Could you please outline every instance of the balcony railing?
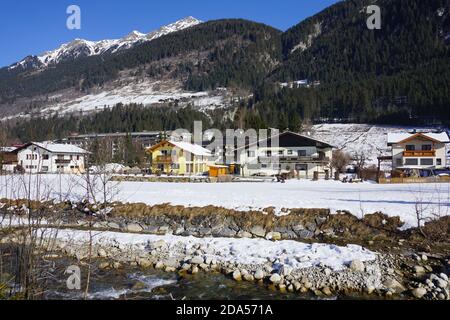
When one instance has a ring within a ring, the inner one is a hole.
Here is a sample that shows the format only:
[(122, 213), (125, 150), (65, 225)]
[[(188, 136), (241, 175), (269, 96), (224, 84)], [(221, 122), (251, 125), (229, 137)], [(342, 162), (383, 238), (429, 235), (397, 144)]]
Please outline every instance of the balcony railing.
[(288, 162), (326, 162), (330, 161), (329, 157), (325, 157), (321, 156), (317, 157), (307, 156), (297, 156), (294, 155), (290, 156), (271, 156), (273, 157), (262, 156), (258, 157), (258, 161), (261, 163)]
[(69, 159), (56, 159), (55, 162), (55, 164), (68, 164), (72, 161)]
[(159, 163), (172, 163), (172, 157), (170, 156), (157, 156), (156, 158), (156, 162)]
[(403, 154), (404, 157), (435, 157), (436, 155), (436, 150), (431, 150), (423, 151), (425, 150), (422, 150), (418, 151), (404, 151)]

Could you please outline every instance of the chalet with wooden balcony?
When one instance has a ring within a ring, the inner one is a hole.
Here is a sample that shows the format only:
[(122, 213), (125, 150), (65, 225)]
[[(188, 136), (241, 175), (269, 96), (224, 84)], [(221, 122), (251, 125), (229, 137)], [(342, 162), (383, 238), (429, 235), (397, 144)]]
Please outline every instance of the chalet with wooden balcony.
[(392, 165), (393, 169), (441, 169), (447, 167), (446, 146), (450, 141), (448, 134), (446, 132), (432, 133), (418, 132), (420, 133), (392, 133), (388, 134), (388, 144), (392, 149)]
[(210, 151), (198, 145), (187, 142), (165, 140), (147, 149), (147, 152), (151, 154), (151, 162), (152, 172), (157, 173), (162, 173), (178, 175), (197, 175), (206, 173), (209, 169), (209, 165), (213, 164), (211, 160), (212, 155)]
[(313, 178), (315, 171), (318, 175), (327, 176), (331, 176), (331, 163), (333, 146), (327, 143), (314, 139), (311, 137), (288, 131), (282, 133), (246, 146), (238, 149), (238, 156), (240, 160), (241, 172), (242, 176), (271, 176), (281, 174), (289, 174), (292, 176), (300, 178)]
[(74, 145), (47, 143), (41, 143), (31, 142), (15, 150), (17, 154), (18, 165), (27, 173), (57, 173), (80, 174), (85, 172), (85, 159), (89, 152)]

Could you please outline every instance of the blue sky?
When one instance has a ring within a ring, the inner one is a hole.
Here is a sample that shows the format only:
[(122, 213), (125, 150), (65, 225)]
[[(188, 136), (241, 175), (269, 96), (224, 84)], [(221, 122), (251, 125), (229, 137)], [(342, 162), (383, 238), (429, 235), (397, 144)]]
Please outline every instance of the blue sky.
[[(134, 30), (138, 30), (145, 33), (187, 16), (193, 16), (204, 21), (225, 18), (243, 18), (267, 24), (282, 30), (285, 30), (308, 17), (339, 1), (337, 0), (225, 0), (220, 1), (208, 0), (129, 0), (125, 1), (113, 0), (41, 0), (37, 1), (25, 0), (0, 0), (0, 66), (6, 66), (18, 61), (30, 54), (39, 54), (47, 50), (55, 49), (63, 43), (68, 42), (76, 38), (81, 38), (92, 40), (119, 38)], [(66, 11), (68, 6), (73, 4), (78, 5), (82, 12), (82, 30), (67, 30), (66, 25), (67, 16)]]

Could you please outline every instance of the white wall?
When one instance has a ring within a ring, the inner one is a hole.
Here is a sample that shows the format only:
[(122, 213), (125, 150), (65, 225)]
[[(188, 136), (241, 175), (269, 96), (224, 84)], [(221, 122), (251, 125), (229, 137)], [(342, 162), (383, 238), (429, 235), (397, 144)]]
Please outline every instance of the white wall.
[[(400, 144), (396, 144), (392, 146), (393, 164), (393, 168), (404, 166), (415, 168), (426, 168), (431, 167), (442, 168), (446, 167), (446, 149), (445, 144), (441, 143), (433, 143), (432, 141), (416, 140), (412, 140), (408, 142)], [(415, 151), (422, 151), (422, 145), (432, 145), (432, 149), (436, 151), (436, 157), (403, 157), (403, 153), (406, 149), (406, 145), (415, 145)], [(428, 159), (433, 159), (433, 165), (421, 165), (419, 160), (423, 158)], [(405, 159), (412, 159), (410, 158), (418, 159), (418, 165), (411, 165), (405, 164)], [(441, 159), (441, 163), (440, 166), (437, 162), (437, 159)]]
[[(24, 169), (28, 173), (84, 173), (84, 155), (76, 154), (56, 154), (49, 152), (46, 150), (33, 145), (29, 146), (29, 147), (18, 152), (18, 162)], [(62, 160), (66, 160), (65, 163), (57, 163), (57, 160)]]

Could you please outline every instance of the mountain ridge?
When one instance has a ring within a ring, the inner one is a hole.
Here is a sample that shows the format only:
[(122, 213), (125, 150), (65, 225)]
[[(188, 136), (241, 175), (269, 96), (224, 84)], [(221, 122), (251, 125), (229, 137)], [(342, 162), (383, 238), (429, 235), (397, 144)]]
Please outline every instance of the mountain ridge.
[(77, 38), (67, 43), (63, 44), (55, 50), (46, 51), (38, 55), (29, 55), (22, 60), (9, 66), (8, 70), (22, 69), (23, 70), (45, 68), (65, 61), (77, 59), (79, 57), (85, 57), (107, 53), (113, 53), (128, 49), (137, 44), (154, 40), (162, 36), (189, 28), (203, 22), (191, 16), (189, 16), (167, 25), (161, 27), (146, 34), (138, 31), (134, 30), (125, 36), (119, 39), (106, 39), (97, 41), (93, 41)]

